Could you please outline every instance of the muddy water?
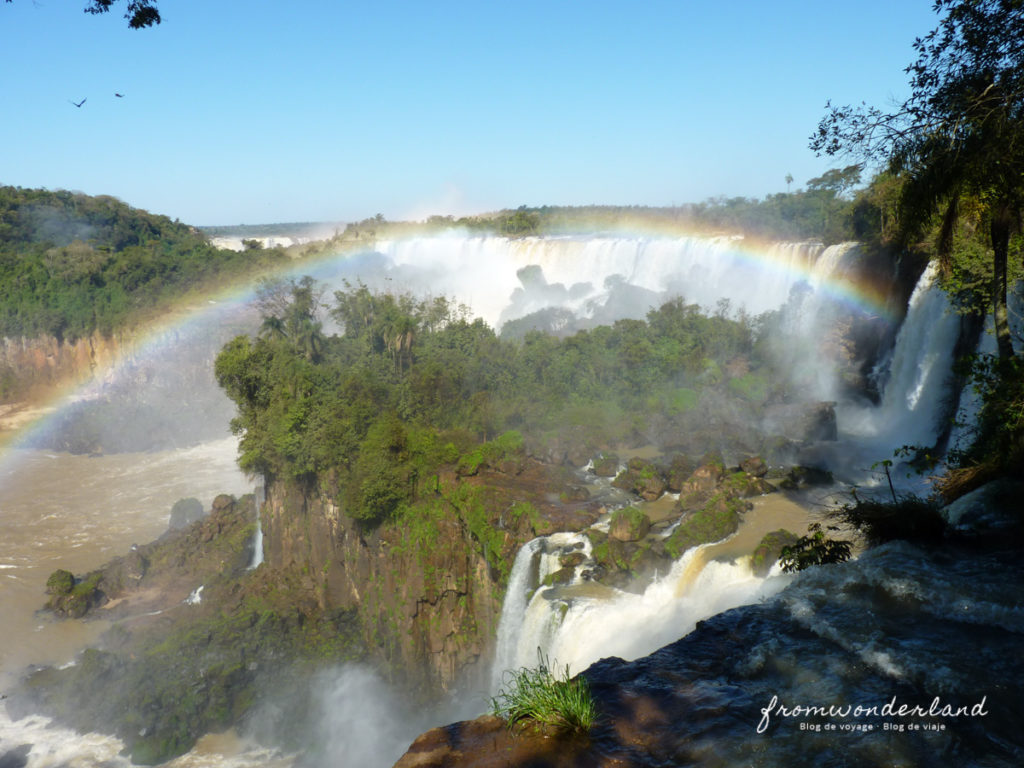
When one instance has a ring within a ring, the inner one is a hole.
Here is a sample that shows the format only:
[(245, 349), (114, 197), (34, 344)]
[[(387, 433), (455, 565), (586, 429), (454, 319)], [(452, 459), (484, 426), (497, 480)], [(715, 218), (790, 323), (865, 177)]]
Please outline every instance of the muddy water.
[(99, 635), (106, 627), (102, 621), (55, 621), (36, 611), (45, 603), (45, 579), (58, 567), (80, 574), (128, 551), (132, 544), (149, 542), (167, 530), (170, 508), (177, 499), (194, 495), (208, 508), (215, 495), (228, 492), (237, 496), (250, 492), (254, 484), (235, 465), (237, 443), (232, 437), (184, 450), (91, 457), (19, 449), (7, 451), (0, 460), (0, 610), (4, 636), (0, 648), (0, 686), (5, 686), (29, 664), (60, 664), (71, 660), (76, 651)]

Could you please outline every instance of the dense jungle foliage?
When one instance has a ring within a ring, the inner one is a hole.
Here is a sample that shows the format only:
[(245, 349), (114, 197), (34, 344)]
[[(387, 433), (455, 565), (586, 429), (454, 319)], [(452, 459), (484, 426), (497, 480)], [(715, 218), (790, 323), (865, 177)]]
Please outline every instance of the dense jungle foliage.
[(336, 292), (330, 314), (343, 332), (325, 335), (317, 316), (317, 288), (309, 278), (291, 286), (291, 295), (279, 314), (268, 314), (258, 337), (238, 336), (223, 349), (216, 362), (217, 380), (239, 407), (234, 429), (242, 435), (240, 462), (244, 470), (330, 484), (351, 516), (368, 521), (381, 521), (415, 498), (419, 489), (442, 464), (472, 474), (480, 463), (495, 464), (521, 453), (524, 436), (554, 436), (574, 429), (596, 445), (627, 439), (653, 421), (694, 410), (703, 392), (715, 390), (741, 401), (763, 401), (771, 391), (771, 379), (755, 360), (755, 333), (750, 320), (729, 318), (723, 311), (708, 317), (679, 298), (649, 312), (646, 321), (624, 320), (561, 339), (534, 331), (520, 341), (506, 340), (444, 298), (419, 300), (407, 295), (375, 294), (361, 284)]
[(0, 186), (0, 336), (9, 337), (49, 335), (71, 340), (98, 332), (105, 335), (161, 307), (193, 288), (211, 288), (220, 281), (236, 278), (287, 259), (281, 251), (269, 250), (240, 253), (213, 248), (201, 233), (189, 226), (129, 206), (109, 196), (90, 196), (74, 192), (16, 188)]

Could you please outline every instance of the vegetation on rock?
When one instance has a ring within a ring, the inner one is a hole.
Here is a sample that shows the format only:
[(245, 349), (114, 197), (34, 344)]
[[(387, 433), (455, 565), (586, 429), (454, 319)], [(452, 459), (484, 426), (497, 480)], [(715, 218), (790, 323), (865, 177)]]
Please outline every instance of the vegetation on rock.
[(549, 668), (549, 660), (539, 651), (538, 665), (534, 668), (523, 668), (507, 672), (503, 687), (491, 703), (492, 713), (506, 721), (510, 725), (529, 723), (538, 726), (547, 726), (559, 731), (586, 733), (592, 728), (597, 717), (596, 706), (587, 681), (582, 675), (570, 677), (568, 664), (561, 672)]

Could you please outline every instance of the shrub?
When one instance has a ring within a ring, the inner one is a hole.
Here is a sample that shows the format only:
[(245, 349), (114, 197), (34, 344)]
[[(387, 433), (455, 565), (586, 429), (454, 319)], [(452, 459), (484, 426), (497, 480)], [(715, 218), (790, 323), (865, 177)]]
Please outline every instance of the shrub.
[[(788, 572), (801, 571), (814, 565), (833, 564), (847, 561), (851, 553), (851, 545), (850, 541), (830, 539), (824, 535), (820, 523), (812, 523), (808, 528), (808, 535), (801, 537), (793, 544), (782, 549), (780, 560), (783, 571)], [(836, 530), (835, 526), (830, 526), (828, 530)]]
[(863, 535), (868, 545), (873, 546), (892, 540), (904, 540), (928, 543), (942, 540), (946, 526), (937, 503), (914, 496), (898, 497), (893, 503), (871, 499), (860, 499), (855, 496), (852, 504), (847, 504), (832, 512), (831, 516), (854, 528)]

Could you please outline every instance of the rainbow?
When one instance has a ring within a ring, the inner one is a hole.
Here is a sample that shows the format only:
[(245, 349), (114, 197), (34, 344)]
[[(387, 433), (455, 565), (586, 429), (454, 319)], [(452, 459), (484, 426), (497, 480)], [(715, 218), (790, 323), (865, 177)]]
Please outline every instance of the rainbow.
[[(543, 269), (580, 274), (582, 263), (571, 263), (575, 253), (590, 256), (631, 246), (637, 253), (666, 254), (699, 247), (716, 251), (755, 290), (763, 284), (790, 286), (803, 282), (848, 310), (881, 321), (888, 329), (897, 326), (906, 307), (894, 297), (885, 280), (870, 280), (863, 276), (852, 279), (839, 268), (823, 269), (823, 259), (842, 260), (850, 246), (826, 247), (809, 243), (766, 243), (738, 237), (661, 234), (657, 228), (588, 236), (531, 237), (513, 240), (492, 236), (470, 236), (455, 232), (377, 242), (362, 249), (348, 248), (294, 261), (268, 277), (286, 280), (308, 275), (319, 281), (336, 283), (342, 276), (357, 280), (365, 271), (381, 268), (380, 256), (372, 253), (378, 247), (390, 256), (389, 275), (412, 268), (418, 253), (438, 274), (447, 269), (453, 276), (465, 272), (473, 292), (486, 283), (494, 296), (481, 298), (474, 314), (488, 314), (480, 308), (488, 302), (505, 302), (518, 284), (515, 269), (541, 260)], [(65, 405), (95, 393), (97, 379), (112, 379), (120, 369), (166, 351), (169, 344), (187, 343), (213, 324), (224, 326), (236, 322), (243, 308), (253, 301), (258, 287), (252, 279), (215, 292), (190, 299), (133, 335), (123, 352), (108, 369), (67, 383), (52, 392), (36, 409), (41, 415), (16, 432), (2, 453), (23, 445), (53, 422)], [(418, 293), (425, 287), (406, 277), (407, 284), (386, 283)], [(461, 300), (457, 280), (454, 295)], [(445, 255), (445, 248), (459, 252)], [(583, 263), (592, 270), (595, 263)]]

